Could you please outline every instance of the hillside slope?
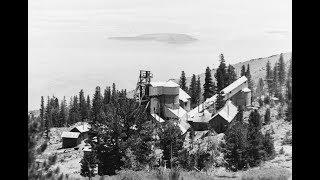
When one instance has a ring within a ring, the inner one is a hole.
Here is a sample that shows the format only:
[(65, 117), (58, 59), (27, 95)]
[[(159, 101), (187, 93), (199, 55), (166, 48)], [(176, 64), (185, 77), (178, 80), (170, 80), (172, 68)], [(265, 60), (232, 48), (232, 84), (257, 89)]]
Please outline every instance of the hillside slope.
[[(263, 58), (259, 58), (233, 64), (234, 67), (238, 78), (240, 76), (241, 70), (242, 65), (245, 65), (246, 68), (249, 63), (252, 79), (254, 83), (254, 89), (259, 79), (260, 78), (264, 78), (266, 74), (266, 65), (268, 61), (270, 62), (272, 67), (273, 67), (275, 63), (279, 60), (280, 54), (276, 54), (278, 55), (274, 55), (267, 57)], [(290, 64), (288, 63), (292, 56), (292, 55), (291, 51), (287, 53), (283, 53), (284, 60), (286, 64), (287, 68)], [(204, 73), (195, 76), (200, 76), (200, 82), (203, 87), (205, 75)], [(213, 78), (213, 82), (216, 82), (214, 75), (216, 73), (216, 69), (211, 69), (211, 74)], [(188, 87), (191, 81), (191, 76), (187, 78), (187, 85)], [(175, 82), (178, 83), (180, 79), (174, 79)], [(203, 73), (206, 70), (204, 69)]]

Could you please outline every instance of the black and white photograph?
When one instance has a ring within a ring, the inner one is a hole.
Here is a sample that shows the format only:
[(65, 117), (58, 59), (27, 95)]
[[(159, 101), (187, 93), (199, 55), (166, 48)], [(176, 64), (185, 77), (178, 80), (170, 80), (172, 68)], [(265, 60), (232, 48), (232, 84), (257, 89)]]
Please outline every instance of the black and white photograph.
[(112, 180), (289, 180), (293, 179), (292, 156), (292, 78), (292, 0), (71, 0), (28, 0), (28, 134), (28, 179), (33, 180), (44, 179), (63, 180), (67, 179)]

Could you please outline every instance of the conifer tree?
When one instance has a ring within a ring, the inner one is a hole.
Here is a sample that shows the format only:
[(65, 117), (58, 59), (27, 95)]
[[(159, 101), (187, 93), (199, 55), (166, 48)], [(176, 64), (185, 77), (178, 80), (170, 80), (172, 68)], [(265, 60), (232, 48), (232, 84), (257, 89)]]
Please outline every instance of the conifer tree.
[(186, 92), (188, 92), (188, 89), (186, 83), (186, 78), (185, 73), (183, 70), (181, 73), (180, 81), (179, 82), (180, 88)]
[(246, 152), (248, 147), (247, 136), (247, 127), (246, 123), (241, 123), (243, 122), (236, 121), (234, 125), (229, 128), (225, 133), (225, 146), (223, 149), (224, 154), (224, 158), (226, 162), (226, 168), (232, 171), (236, 171), (245, 169), (249, 167), (247, 167), (248, 161), (247, 153)]
[(229, 85), (235, 81), (236, 81), (237, 77), (235, 70), (235, 68), (231, 65), (229, 63), (227, 71), (227, 85)]
[(215, 103), (215, 107), (217, 111), (221, 109), (225, 104), (223, 93), (222, 91), (219, 91), (217, 95), (216, 102)]
[(250, 167), (254, 167), (260, 164), (262, 157), (261, 151), (263, 148), (262, 144), (262, 140), (263, 136), (260, 130), (261, 130), (261, 119), (259, 114), (257, 110), (255, 110), (250, 113), (249, 118), (248, 137), (248, 146), (249, 144), (247, 151), (249, 163)]
[(87, 109), (86, 102), (83, 90), (81, 88), (81, 91), (79, 93), (79, 108), (81, 119), (80, 121), (84, 122), (88, 118), (87, 115)]
[(281, 52), (278, 64), (278, 78), (279, 86), (282, 87), (283, 87), (283, 86), (285, 83), (285, 78), (286, 74), (285, 69), (285, 64), (283, 56), (283, 55)]
[(223, 54), (221, 54), (220, 57), (220, 64), (215, 74), (215, 76), (217, 83), (217, 92), (221, 91), (223, 89), (227, 86), (227, 70)]
[(246, 72), (245, 65), (242, 65), (241, 70), (241, 74), (240, 75), (241, 77), (246, 75)]
[[(99, 85), (98, 87), (97, 85), (96, 89), (92, 102), (92, 112), (91, 110), (92, 116), (92, 121), (95, 122), (102, 122), (103, 120), (101, 114), (103, 111), (103, 107), (102, 98)], [(116, 97), (115, 86), (113, 82), (113, 84), (113, 92), (112, 97), (113, 99), (115, 95)]]
[(50, 107), (50, 100), (48, 95), (47, 100), (47, 102), (45, 114), (45, 135), (46, 139), (47, 139), (51, 138), (49, 137), (50, 127), (51, 116)]
[(274, 96), (278, 97), (278, 96), (280, 92), (279, 93), (278, 78), (278, 66), (276, 63), (273, 69), (273, 77), (272, 88), (272, 92), (274, 95)]
[(253, 90), (253, 83), (251, 77), (250, 69), (250, 65), (248, 63), (247, 67), (246, 76), (248, 80), (248, 87), (252, 92)]
[(266, 155), (265, 160), (268, 160), (274, 158), (275, 154), (275, 150), (274, 143), (273, 139), (269, 131), (267, 131), (263, 138), (262, 142), (263, 148), (264, 152), (265, 150)]
[(201, 102), (201, 86), (200, 77), (199, 75), (197, 80), (196, 87), (196, 92), (197, 90), (196, 94), (199, 95), (197, 97), (197, 101)]
[(89, 122), (91, 118), (91, 104), (90, 97), (88, 94), (87, 96), (86, 104), (87, 108), (86, 106), (87, 113), (86, 111), (87, 122)]
[(81, 166), (80, 175), (84, 177), (89, 177), (90, 180), (91, 178), (95, 176), (94, 169), (96, 168), (97, 164), (97, 160), (94, 153), (92, 152), (88, 152), (87, 154), (86, 152), (80, 162)]
[(103, 101), (103, 107), (105, 114), (107, 111), (107, 107), (110, 102), (111, 96), (111, 91), (109, 86), (107, 86), (104, 92)]
[(213, 84), (212, 80), (211, 71), (209, 67), (207, 67), (205, 73), (205, 81), (203, 87), (204, 90), (203, 95), (203, 100), (207, 100), (205, 99), (212, 97), (214, 92), (213, 91)]
[(272, 91), (273, 87), (273, 79), (272, 81), (273, 77), (273, 74), (269, 60), (266, 65), (266, 76), (265, 78), (267, 82), (267, 85), (269, 94), (272, 94), (273, 90)]
[(236, 116), (236, 118), (237, 122), (241, 122), (242, 124), (243, 120), (243, 112), (244, 110), (242, 106), (238, 106), (238, 112)]
[(259, 96), (263, 94), (264, 92), (264, 83), (262, 78), (259, 78), (259, 79), (256, 90), (256, 94)]
[(41, 124), (40, 122), (41, 128), (42, 131), (44, 128), (44, 123), (45, 125), (44, 119), (45, 121), (44, 114), (45, 110), (44, 103), (44, 99), (42, 95), (41, 97), (41, 101), (40, 112), (40, 116)]
[(117, 100), (118, 96), (115, 83), (112, 84), (112, 89), (111, 98), (112, 102), (115, 102)]
[(191, 99), (190, 98), (191, 104), (191, 106), (194, 107), (197, 103), (197, 86), (196, 77), (193, 73), (191, 80), (190, 86), (189, 88), (189, 92)]
[(65, 96), (61, 102), (59, 114), (59, 127), (63, 127), (66, 123), (67, 119), (67, 114), (66, 105)]
[(268, 107), (267, 109), (264, 116), (264, 122), (265, 124), (269, 124), (271, 118), (270, 117), (270, 110)]

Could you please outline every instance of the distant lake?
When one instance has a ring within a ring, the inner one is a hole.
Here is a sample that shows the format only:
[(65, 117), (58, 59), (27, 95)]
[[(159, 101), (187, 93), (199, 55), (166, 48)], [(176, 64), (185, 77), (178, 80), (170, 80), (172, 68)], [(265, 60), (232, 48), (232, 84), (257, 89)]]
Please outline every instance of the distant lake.
[[(96, 86), (101, 86), (102, 90), (114, 81), (119, 89), (125, 88), (130, 90), (135, 88), (138, 77), (139, 69), (151, 70), (154, 76), (154, 80), (165, 80), (179, 77), (183, 69), (187, 76), (204, 72), (206, 66), (214, 67), (218, 66), (218, 54), (223, 51), (228, 64), (260, 57), (264, 57), (283, 52), (291, 51), (291, 35), (283, 31), (266, 32), (272, 23), (271, 29), (288, 29), (287, 20), (276, 17), (258, 22), (263, 24), (256, 26), (256, 21), (247, 19), (241, 23), (241, 18), (252, 16), (245, 11), (238, 12), (243, 15), (238, 17), (235, 13), (231, 14), (218, 10), (214, 11), (215, 5), (209, 6), (210, 1), (206, 1), (202, 4), (189, 2), (182, 6), (180, 0), (153, 4), (143, 0), (125, 1), (102, 1), (98, 0), (91, 4), (89, 0), (70, 1), (54, 0), (42, 1), (30, 0), (29, 5), (29, 43), (28, 76), (28, 110), (38, 109), (40, 105), (40, 96), (50, 96), (54, 95), (60, 98), (66, 96), (68, 103), (70, 95), (77, 95), (81, 88), (88, 94), (92, 94)], [(122, 41), (111, 39), (109, 37), (132, 37), (147, 34), (156, 34), (159, 33), (168, 33), (185, 34), (198, 40), (190, 43), (170, 43), (155, 41)], [(229, 7), (233, 10), (240, 9), (237, 7)]]

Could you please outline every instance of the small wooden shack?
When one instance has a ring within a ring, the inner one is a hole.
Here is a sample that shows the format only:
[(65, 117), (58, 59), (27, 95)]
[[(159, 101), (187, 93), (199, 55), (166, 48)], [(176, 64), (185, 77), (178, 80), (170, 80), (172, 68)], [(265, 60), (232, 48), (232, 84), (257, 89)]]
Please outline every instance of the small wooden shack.
[(63, 132), (61, 136), (62, 140), (62, 148), (70, 148), (75, 147), (79, 144), (81, 143), (81, 139), (79, 138), (80, 134), (79, 132)]
[(81, 141), (87, 138), (88, 138), (88, 132), (90, 128), (90, 125), (88, 123), (84, 123), (81, 125), (79, 125), (71, 129), (70, 132), (76, 132), (80, 133), (79, 138), (80, 140), (81, 138)]
[(222, 133), (226, 131), (228, 127), (231, 122), (236, 116), (238, 112), (238, 110), (236, 106), (229, 100), (228, 100), (224, 106), (224, 107), (219, 110), (209, 121), (210, 127), (214, 129), (216, 133)]

